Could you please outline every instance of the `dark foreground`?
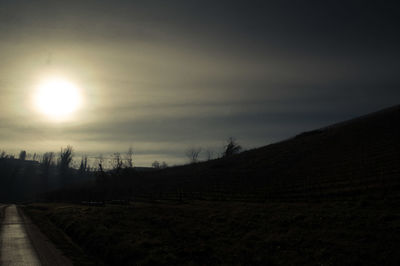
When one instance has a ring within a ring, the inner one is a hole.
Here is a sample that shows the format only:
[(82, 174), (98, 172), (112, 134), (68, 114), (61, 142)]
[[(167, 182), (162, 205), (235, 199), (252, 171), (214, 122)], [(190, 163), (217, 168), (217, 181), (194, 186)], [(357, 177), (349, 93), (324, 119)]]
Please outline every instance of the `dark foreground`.
[(37, 266), (41, 265), (39, 258), (26, 232), (24, 222), (18, 213), (17, 209), (15, 205), (12, 205), (5, 209), (5, 217), (2, 223), (2, 227), (0, 237), (0, 264), (5, 266), (20, 265), (28, 265)]
[[(400, 216), (398, 200), (360, 200), (318, 203), (314, 202), (292, 203), (259, 203), (195, 202), (176, 204), (168, 203), (136, 203), (128, 205), (108, 205), (104, 207), (98, 207), (63, 204), (32, 204), (24, 208), (34, 220), (65, 253), (70, 255), (77, 265), (99, 264), (103, 262), (109, 265), (341, 265), (400, 265)], [(65, 234), (72, 239), (75, 244), (68, 243), (60, 234)], [(81, 254), (82, 250), (92, 258), (97, 257), (102, 261), (95, 261)]]
[(71, 266), (72, 264), (70, 260), (61, 254), (54, 246), (26, 216), (14, 205), (6, 205), (0, 204), (0, 265), (7, 266), (18, 266), (22, 265), (27, 266)]
[[(68, 187), (44, 195), (44, 200), (60, 202), (104, 201), (116, 203), (136, 202), (128, 205), (109, 205), (102, 207), (62, 204), (29, 204), (25, 209), (59, 247), (78, 265), (209, 265), (400, 265), (400, 141), (400, 106), (395, 106), (375, 113), (320, 129), (302, 133), (291, 139), (228, 157), (146, 173), (142, 173), (130, 168), (97, 173), (95, 181), (83, 185)], [(142, 200), (151, 203), (137, 203)]]

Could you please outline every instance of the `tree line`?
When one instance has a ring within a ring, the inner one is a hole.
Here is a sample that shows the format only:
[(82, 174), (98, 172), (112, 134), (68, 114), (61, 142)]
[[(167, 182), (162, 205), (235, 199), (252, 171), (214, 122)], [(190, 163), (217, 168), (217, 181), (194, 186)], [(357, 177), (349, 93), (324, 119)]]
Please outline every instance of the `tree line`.
[(202, 154), (205, 154), (206, 158), (207, 161), (219, 158), (229, 157), (239, 153), (242, 151), (242, 148), (238, 143), (235, 138), (231, 137), (229, 138), (228, 138), (225, 145), (224, 145), (222, 153), (218, 156), (219, 155), (215, 156), (216, 155), (213, 150), (209, 149), (204, 150), (200, 147), (193, 147), (189, 148), (185, 151), (185, 155), (190, 163), (196, 163), (200, 161), (199, 157), (200, 158)]

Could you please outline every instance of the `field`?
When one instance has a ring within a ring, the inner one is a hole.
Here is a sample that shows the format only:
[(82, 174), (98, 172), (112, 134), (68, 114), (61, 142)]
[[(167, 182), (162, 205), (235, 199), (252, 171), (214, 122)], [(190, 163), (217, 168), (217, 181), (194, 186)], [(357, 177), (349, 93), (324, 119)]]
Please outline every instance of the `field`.
[(324, 128), (302, 133), (288, 140), (247, 151), (233, 156), (151, 172), (139, 172), (132, 169), (125, 169), (117, 173), (104, 173), (98, 176), (96, 182), (86, 186), (64, 189), (48, 194), (47, 201), (75, 201), (134, 200), (142, 199), (179, 201), (192, 200), (224, 200), (256, 202), (318, 201), (333, 200), (351, 200), (366, 197), (378, 200), (386, 198), (398, 198), (400, 190), (400, 105), (379, 112)]
[(4, 212), (5, 206), (6, 205), (0, 204), (0, 234), (1, 232), (1, 224), (3, 220), (4, 216)]
[[(294, 203), (268, 203), (264, 204), (223, 202), (192, 202), (183, 204), (151, 203), (136, 203), (128, 205), (109, 205), (101, 207), (61, 204), (33, 204), (24, 207), (25, 211), (32, 216), (38, 225), (54, 240), (53, 230), (60, 230), (74, 241), (84, 251), (92, 257), (96, 257), (108, 265), (293, 265), (399, 265), (400, 255), (397, 251), (400, 241), (400, 225), (399, 202), (380, 202), (365, 200), (354, 202)], [(54, 241), (67, 252), (71, 253), (71, 247), (63, 245), (62, 237)], [(77, 264), (87, 265), (78, 256), (74, 259)]]
[[(109, 265), (400, 265), (400, 162), (400, 105), (379, 112), (324, 128), (302, 133), (290, 139), (229, 157), (149, 172), (140, 172), (131, 167), (120, 171), (96, 173), (96, 181), (48, 193), (43, 197), (48, 203), (37, 203), (26, 205), (24, 209), (52, 240), (78, 265), (104, 264)], [(79, 205), (84, 202), (97, 202), (101, 207)]]

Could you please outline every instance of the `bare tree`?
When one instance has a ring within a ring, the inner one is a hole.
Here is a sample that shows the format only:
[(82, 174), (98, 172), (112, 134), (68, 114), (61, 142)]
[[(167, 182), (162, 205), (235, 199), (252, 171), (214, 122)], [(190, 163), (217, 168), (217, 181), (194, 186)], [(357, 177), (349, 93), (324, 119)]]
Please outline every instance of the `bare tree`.
[(87, 163), (88, 159), (86, 155), (84, 156), (82, 156), (81, 163), (80, 162), (79, 172), (82, 174), (86, 173), (88, 170), (88, 161)]
[(118, 171), (122, 168), (123, 164), (123, 163), (120, 153), (114, 153), (113, 157), (111, 161), (111, 164), (113, 169)]
[(152, 164), (152, 167), (156, 169), (164, 169), (168, 167), (168, 165), (164, 160), (161, 164), (160, 162), (156, 160), (156, 162), (155, 160)]
[(152, 165), (153, 168), (158, 169), (160, 168), (160, 164), (157, 160), (153, 162)]
[(73, 147), (68, 145), (65, 149), (61, 148), (59, 160), (59, 166), (61, 171), (64, 171), (68, 169), (69, 168), (72, 161), (73, 153)]
[(27, 153), (26, 156), (26, 160), (32, 160), (32, 154), (31, 153)]
[(55, 157), (53, 152), (47, 152), (43, 154), (41, 161), (42, 166), (47, 172), (50, 167), (50, 166), (54, 164), (54, 157)]
[(52, 152), (45, 152), (41, 157), (42, 176), (41, 180), (44, 191), (46, 191), (48, 188), (49, 179), (50, 169), (51, 167), (54, 163), (55, 154)]
[(214, 159), (214, 151), (210, 149), (208, 149), (204, 152), (206, 153), (206, 158), (207, 160), (211, 160)]
[(97, 159), (97, 163), (99, 168), (98, 169), (99, 172), (103, 172), (103, 167), (104, 159), (102, 154), (101, 154), (95, 159)]
[(26, 158), (27, 153), (25, 152), (27, 151), (23, 150), (19, 153), (19, 160), (20, 160), (24, 161)]
[(126, 159), (127, 167), (132, 168), (133, 166), (133, 151), (132, 147), (130, 147), (127, 152), (126, 155)]
[(192, 147), (194, 148), (190, 148), (186, 150), (185, 154), (188, 159), (189, 159), (190, 163), (194, 163), (198, 162), (198, 158), (202, 150), (202, 148), (196, 148)]
[(227, 141), (227, 145), (226, 145), (224, 150), (223, 157), (227, 157), (231, 156), (240, 152), (242, 148), (236, 141), (233, 137), (230, 137)]
[(16, 157), (12, 154), (7, 154), (6, 151), (3, 150), (0, 154), (0, 159), (13, 159)]

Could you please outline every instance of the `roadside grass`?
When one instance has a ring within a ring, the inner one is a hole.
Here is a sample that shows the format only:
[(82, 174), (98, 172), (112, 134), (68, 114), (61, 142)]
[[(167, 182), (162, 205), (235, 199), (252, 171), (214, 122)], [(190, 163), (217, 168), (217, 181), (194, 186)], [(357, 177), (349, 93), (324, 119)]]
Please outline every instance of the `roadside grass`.
[[(7, 206), (8, 205), (4, 205), (0, 204), (0, 234), (2, 230), (2, 225), (5, 214), (5, 210)], [(1, 242), (0, 244), (1, 246)]]
[(60, 233), (55, 233), (61, 230), (91, 256), (99, 258), (107, 265), (336, 265), (400, 265), (400, 255), (397, 251), (400, 245), (400, 214), (398, 201), (382, 202), (363, 200), (350, 202), (296, 203), (267, 203), (263, 204), (222, 202), (191, 202), (182, 204), (150, 203), (135, 203), (127, 206), (111, 205), (98, 207), (64, 204), (32, 204), (24, 207), (40, 228), (70, 256), (73, 252), (68, 251), (74, 244), (62, 244), (67, 239)]
[(0, 224), (2, 222), (4, 217), (4, 213), (6, 205), (0, 205)]
[(32, 207), (32, 205), (22, 205), (18, 206), (23, 209), (24, 213), (28, 215), (31, 219), (40, 229), (56, 246), (64, 255), (71, 259), (74, 265), (85, 266), (103, 265), (100, 260), (90, 257), (76, 244), (58, 227), (53, 223), (48, 218), (46, 214), (50, 207), (51, 206), (44, 206), (40, 207), (38, 206)]
[[(6, 205), (4, 205), (0, 204), (0, 236), (1, 236), (3, 228), (3, 220), (4, 218)], [(0, 253), (0, 265), (1, 263), (1, 251)], [(0, 242), (0, 248), (1, 250), (1, 246), (2, 244), (0, 240)]]

